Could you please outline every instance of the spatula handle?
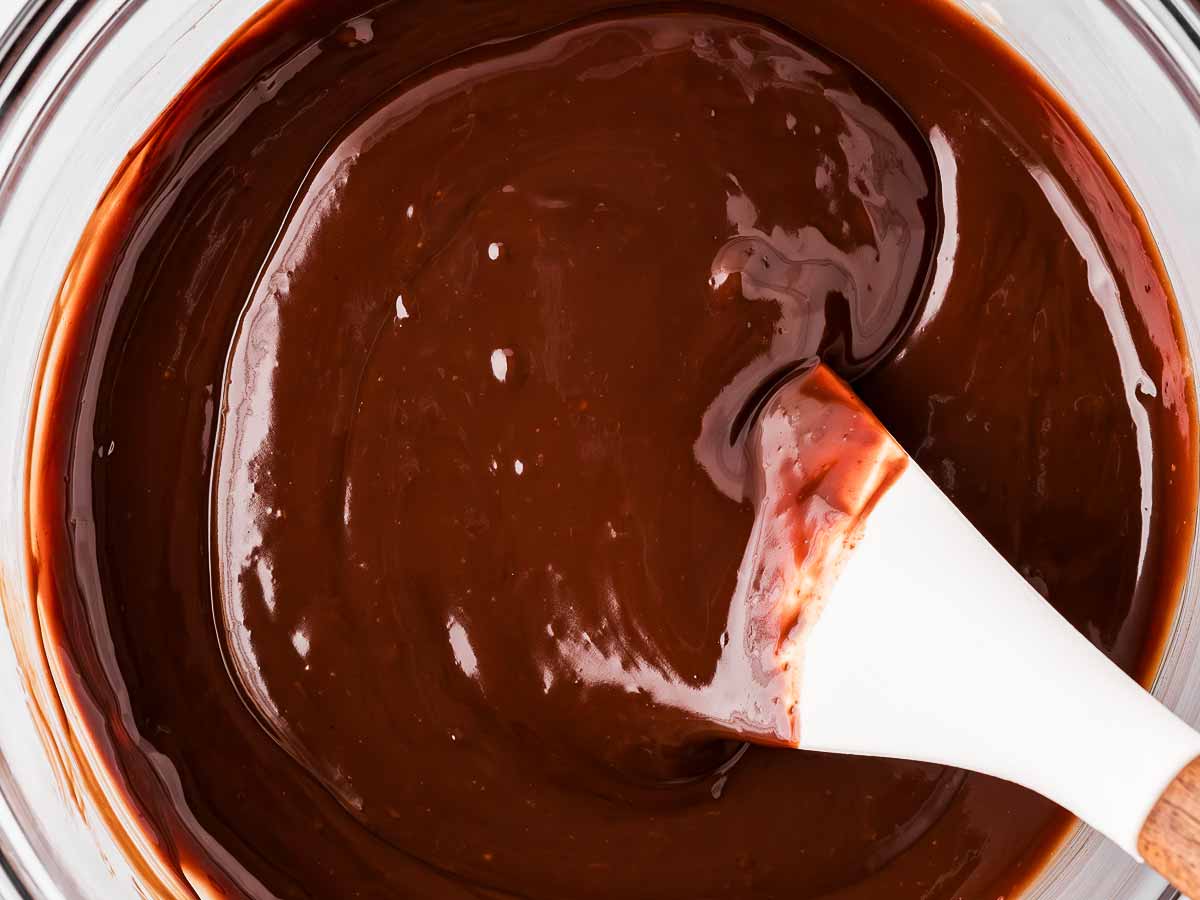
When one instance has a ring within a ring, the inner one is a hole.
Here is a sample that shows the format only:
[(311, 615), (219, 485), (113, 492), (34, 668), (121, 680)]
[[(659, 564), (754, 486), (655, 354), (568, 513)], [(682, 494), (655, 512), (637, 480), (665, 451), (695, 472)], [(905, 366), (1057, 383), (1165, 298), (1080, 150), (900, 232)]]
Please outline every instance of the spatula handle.
[(1200, 758), (1191, 763), (1172, 781), (1154, 807), (1142, 828), (1138, 841), (1138, 849), (1146, 862), (1187, 895), (1200, 898)]

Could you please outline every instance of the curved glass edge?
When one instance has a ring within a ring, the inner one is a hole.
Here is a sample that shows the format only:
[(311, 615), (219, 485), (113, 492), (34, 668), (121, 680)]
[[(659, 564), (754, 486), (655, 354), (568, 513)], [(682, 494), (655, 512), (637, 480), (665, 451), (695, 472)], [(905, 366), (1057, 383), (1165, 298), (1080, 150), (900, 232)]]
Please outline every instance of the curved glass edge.
[[(105, 872), (105, 858), (94, 841), (81, 842), (82, 816), (70, 821), (70, 803), (57, 785), (25, 696), (16, 696), (22, 686), (14, 643), (0, 640), (0, 665), (3, 669), (0, 697), (0, 718), (5, 724), (0, 741), (0, 851), (7, 880), (0, 884), (0, 897), (45, 900), (88, 897), (82, 883), (113, 884)], [(51, 182), (29, 180), (37, 172), (39, 149), (68, 95), (125, 3), (120, 0), (29, 0), (2, 38), (6, 55), (0, 63), (0, 223), (28, 215), (33, 192)], [(0, 303), (0, 328), (12, 338), (0, 367), (0, 382), (9, 388), (0, 394), (0, 468), (6, 480), (0, 523), (0, 589), (25, 601), (28, 592), (23, 527), (25, 493), (24, 458), (34, 373), (51, 306), (45, 293), (40, 301), (20, 302), (32, 285), (15, 278), (21, 254), (31, 252), (26, 236), (15, 231), (0, 250), (5, 300)]]
[[(0, 235), (0, 287), (0, 332), (12, 338), (0, 367), (0, 382), (14, 388), (0, 394), (0, 471), (6, 472), (7, 491), (0, 507), (0, 566), (12, 589), (24, 591), (23, 547), (24, 457), (32, 376), (49, 314), (48, 302), (17, 303), (10, 298), (54, 296), (31, 271), (62, 273), (95, 203), (126, 150), (228, 34), (261, 4), (256, 0), (144, 4), (139, 0), (30, 0), (0, 43)], [(958, 0), (1018, 49), (1057, 88), (1109, 150), (1157, 234), (1195, 234), (1200, 222), (1200, 189), (1180, 214), (1163, 215), (1154, 203), (1161, 186), (1148, 183), (1120, 152), (1135, 138), (1114, 111), (1096, 107), (1094, 83), (1085, 94), (1076, 90), (1079, 66), (1087, 70), (1087, 42), (1048, 42), (1047, 37), (1079, 29), (1117, 41), (1123, 53), (1098, 80), (1115, 90), (1137, 88), (1154, 119), (1179, 113), (1200, 121), (1200, 14), (1185, 3), (1168, 0), (1107, 0), (1102, 4), (1045, 4), (1040, 0)], [(26, 743), (26, 758), (40, 744), (31, 722), (18, 723), (22, 698), (7, 693), (15, 679), (0, 686), (0, 717), (5, 722), (0, 763), (0, 900), (95, 897), (106, 893), (97, 882), (84, 888), (58, 861), (65, 822), (44, 823), (32, 812), (56, 801), (26, 796), (32, 783), (51, 784), (49, 768), (27, 759), (10, 766), (8, 747)], [(1031, 900), (1067, 896), (1174, 900), (1180, 894), (1121, 856), (1108, 879), (1087, 881), (1081, 873), (1112, 849), (1086, 828), (1078, 828), (1027, 896)], [(1195, 610), (1182, 607), (1154, 685), (1156, 694), (1191, 722), (1200, 724), (1200, 627)], [(1200, 349), (1200, 264), (1162, 244), (1160, 248), (1178, 295), (1189, 346)], [(56, 236), (39, 246), (12, 224), (35, 210), (55, 223)], [(1200, 131), (1193, 135), (1167, 134), (1169, 159), (1200, 159)], [(78, 187), (58, 209), (41, 209), (45, 186), (67, 180)], [(80, 138), (94, 130), (97, 135), (128, 134), (115, 148), (97, 138), (85, 160), (78, 153)], [(111, 888), (113, 858), (92, 846), (93, 864)], [(78, 841), (94, 842), (75, 821), (70, 870), (80, 865)], [(1195, 547), (1184, 596), (1200, 596)], [(11, 671), (17, 662), (9, 641), (0, 641), (0, 669)], [(125, 117), (119, 123), (95, 121), (118, 98)], [(97, 68), (119, 76), (89, 84), (80, 76)], [(56, 154), (30, 153), (34, 144), (57, 148)], [(176, 52), (154, 59), (155, 48)]]
[[(125, 155), (203, 63), (261, 4), (262, 0), (31, 0), (0, 42), (9, 55), (0, 59), (0, 334), (5, 335), (0, 368), (0, 508), (0, 588), (26, 608), (30, 603), (25, 542), (25, 461), (32, 391), (43, 341), (62, 278), (86, 224)], [(14, 641), (34, 634), (33, 616), (26, 615), (0, 643), (0, 900), (83, 900), (140, 895), (119, 849), (98, 822), (100, 815), (85, 794), (68, 799), (47, 756), (20, 678)]]
[(72, 3), (49, 0), (28, 0), (9, 17), (7, 27), (0, 34), (0, 119), (4, 119), (10, 104), (21, 92), (21, 87), (35, 77), (38, 67), (35, 60), (42, 55), (58, 28), (58, 23), (68, 18), (73, 7), (78, 7), (83, 0)]
[[(91, 43), (100, 29), (82, 13), (91, 0), (31, 0), (24, 5), (0, 39), (4, 55), (0, 60), (0, 218), (10, 205), (25, 155), (39, 129), (39, 122), (52, 114), (53, 100), (65, 82), (72, 48), (78, 53)], [(12, 761), (6, 752), (0, 753), (0, 899), (27, 900), (83, 896), (68, 867), (57, 864), (46, 828), (34, 811), (49, 800), (28, 780), (31, 774), (44, 778), (47, 772), (36, 772), (32, 758), (41, 744), (21, 697), (10, 696), (10, 688), (20, 689), (14, 647), (7, 640), (0, 642), (0, 664), (6, 672), (0, 699), (0, 718), (5, 724), (6, 743), (29, 748)], [(33, 357), (25, 339), (16, 336), (13, 351), (0, 367), (3, 383), (11, 388), (0, 395), (0, 425), (5, 436), (0, 455), (6, 478), (4, 507), (0, 510), (3, 546), (0, 550), (0, 591), (20, 594), (26, 590), (21, 529), (24, 499), (23, 466), (19, 465), (27, 432)], [(8, 334), (18, 336), (21, 328), (33, 326), (39, 335), (44, 331), (46, 311), (35, 324), (36, 312), (10, 301), (0, 305), (0, 324)]]
[[(1024, 56), (1068, 103), (1103, 146), (1147, 218), (1175, 292), (1194, 371), (1200, 360), (1200, 263), (1182, 238), (1200, 229), (1200, 191), (1186, 165), (1200, 157), (1200, 15), (1186, 0), (1105, 0), (1099, 3), (1048, 4), (1040, 0), (957, 0)], [(1031, 886), (1027, 900), (1066, 896), (1129, 898), (1133, 900), (1178, 900), (1182, 895), (1153, 872), (1134, 863), (1082, 824), (1070, 835), (1046, 872)], [(1195, 600), (1200, 596), (1200, 531), (1194, 537), (1180, 605), (1152, 686), (1155, 696), (1191, 724), (1200, 725), (1200, 629)], [(1144, 159), (1152, 152), (1159, 164), (1147, 167)], [(1097, 41), (1107, 50), (1103, 58), (1094, 54)], [(1062, 40), (1066, 34), (1087, 36), (1088, 40)], [(1148, 122), (1158, 126), (1151, 132), (1144, 130)]]

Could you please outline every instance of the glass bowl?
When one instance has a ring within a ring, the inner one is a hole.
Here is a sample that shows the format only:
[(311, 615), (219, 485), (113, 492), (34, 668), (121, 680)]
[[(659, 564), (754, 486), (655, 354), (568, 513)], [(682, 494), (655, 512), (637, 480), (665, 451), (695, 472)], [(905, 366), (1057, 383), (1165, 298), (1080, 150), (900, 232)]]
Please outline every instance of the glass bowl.
[[(263, 5), (263, 0), (29, 0), (0, 39), (0, 442), (0, 595), (5, 613), (0, 622), (0, 899), (77, 900), (139, 896), (131, 868), (99, 810), (47, 752), (42, 732), (59, 726), (34, 712), (55, 706), (32, 703), (19, 661), (40, 654), (26, 544), (25, 503), (31, 400), (42, 344), (68, 262), (109, 180), (152, 121), (223, 42)], [(958, 0), (1030, 61), (1065, 98), (1104, 147), (1146, 215), (1175, 290), (1192, 358), (1200, 360), (1200, 257), (1192, 243), (1200, 228), (1200, 54), (1200, 14), (1185, 0)], [(1026, 900), (1173, 900), (1179, 894), (1082, 825), (1071, 833), (1025, 895)], [(1200, 545), (1193, 543), (1184, 594), (1153, 683), (1154, 693), (1193, 724), (1200, 724), (1200, 582), (1197, 571)]]

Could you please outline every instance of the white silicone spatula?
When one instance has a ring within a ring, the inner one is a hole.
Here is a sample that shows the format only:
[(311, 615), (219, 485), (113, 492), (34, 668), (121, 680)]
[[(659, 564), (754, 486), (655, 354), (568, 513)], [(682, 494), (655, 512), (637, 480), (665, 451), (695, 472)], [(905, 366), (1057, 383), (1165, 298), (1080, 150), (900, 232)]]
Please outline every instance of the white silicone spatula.
[[(767, 502), (760, 505), (758, 529), (793, 541), (798, 520), (808, 521), (806, 543), (823, 531), (820, 553), (803, 553), (787, 578), (789, 591), (806, 610), (787, 644), (796, 666), (794, 718), (796, 741), (802, 749), (930, 761), (973, 770), (1019, 783), (1053, 800), (1162, 873), (1185, 892), (1200, 897), (1200, 763), (1200, 734), (1177, 718), (1080, 635), (988, 543), (836, 377), (820, 367), (808, 376), (808, 388), (785, 386), (766, 406), (753, 433), (767, 485)], [(823, 484), (805, 476), (801, 492), (780, 473), (829, 465), (829, 449), (840, 441), (850, 448), (849, 471)], [(813, 378), (822, 402), (843, 407), (813, 425)]]

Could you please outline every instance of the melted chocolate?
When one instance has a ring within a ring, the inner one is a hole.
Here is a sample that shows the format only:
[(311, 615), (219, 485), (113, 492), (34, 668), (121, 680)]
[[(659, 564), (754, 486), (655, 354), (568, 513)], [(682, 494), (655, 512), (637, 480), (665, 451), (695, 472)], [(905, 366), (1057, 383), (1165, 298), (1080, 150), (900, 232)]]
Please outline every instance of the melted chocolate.
[(129, 157), (76, 256), (43, 385), (31, 500), (41, 615), (60, 697), (82, 717), (71, 738), (97, 748), (101, 771), (155, 841), (154, 887), (179, 893), (206, 883), (234, 896), (790, 897), (995, 900), (1035, 872), (1069, 820), (1021, 788), (936, 766), (748, 748), (740, 740), (784, 741), (768, 667), (741, 680), (716, 676), (740, 640), (727, 626), (754, 510), (740, 436), (765, 393), (816, 354), (839, 372), (990, 540), (1061, 611), (1128, 670), (1149, 673), (1178, 588), (1195, 498), (1194, 413), (1188, 363), (1155, 252), (1125, 191), (1079, 126), (1042, 84), (980, 27), (938, 2), (746, 0), (733, 8), (669, 6), (592, 16), (605, 2), (333, 2), (276, 4), (225, 47)]

